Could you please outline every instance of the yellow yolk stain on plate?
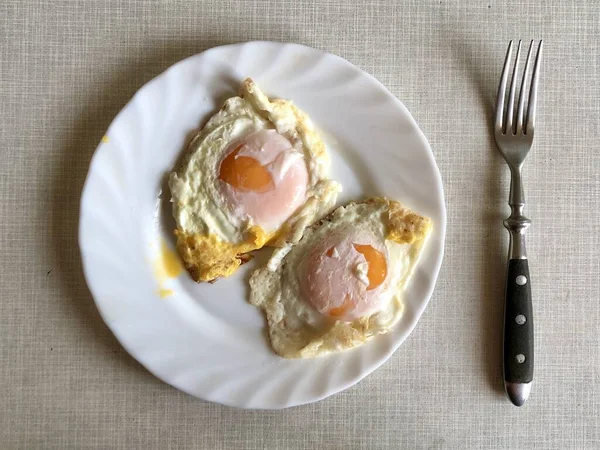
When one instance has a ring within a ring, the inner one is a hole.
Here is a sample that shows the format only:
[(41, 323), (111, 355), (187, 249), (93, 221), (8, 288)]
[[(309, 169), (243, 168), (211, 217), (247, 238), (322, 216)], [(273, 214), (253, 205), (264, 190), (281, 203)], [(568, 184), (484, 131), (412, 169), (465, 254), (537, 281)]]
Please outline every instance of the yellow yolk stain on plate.
[(160, 251), (158, 256), (154, 262), (154, 272), (159, 285), (158, 294), (161, 298), (167, 298), (175, 293), (170, 289), (165, 288), (164, 285), (169, 279), (175, 278), (182, 273), (183, 269), (180, 259), (176, 252), (170, 248), (164, 240), (161, 240)]
[(105, 135), (106, 136), (101, 137), (103, 138), (101, 139), (102, 143), (108, 143), (109, 141), (109, 137)]
[(173, 291), (169, 289), (160, 288), (158, 291), (158, 293), (161, 298), (165, 298), (170, 296), (173, 295)]
[(165, 275), (169, 278), (174, 278), (178, 276), (182, 272), (183, 268), (181, 263), (179, 257), (175, 251), (170, 249), (164, 240), (161, 243), (161, 258), (162, 265), (164, 269)]

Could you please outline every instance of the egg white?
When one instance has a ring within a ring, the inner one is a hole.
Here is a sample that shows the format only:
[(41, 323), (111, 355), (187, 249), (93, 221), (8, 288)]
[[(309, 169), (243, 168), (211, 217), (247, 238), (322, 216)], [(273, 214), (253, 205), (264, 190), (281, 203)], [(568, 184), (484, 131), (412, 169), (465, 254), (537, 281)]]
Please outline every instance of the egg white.
[[(303, 237), (297, 244), (287, 246), (276, 251), (266, 266), (255, 271), (250, 280), (250, 302), (265, 311), (271, 345), (276, 353), (287, 358), (307, 358), (354, 347), (363, 343), (375, 335), (386, 333), (400, 319), (403, 310), (402, 293), (417, 263), (424, 242), (430, 231), (430, 221), (409, 211), (397, 202), (391, 202), (385, 199), (373, 199), (362, 203), (354, 203), (337, 209), (319, 224), (306, 229)], [(299, 274), (303, 273), (306, 255), (310, 253), (311, 249), (332, 233), (346, 234), (350, 240), (355, 236), (369, 234), (384, 243), (388, 253), (387, 265), (388, 274), (380, 293), (381, 309), (373, 314), (348, 322), (321, 315), (304, 297), (299, 282)], [(399, 231), (404, 232), (404, 238), (390, 239), (399, 235)]]
[(239, 216), (229, 208), (218, 183), (219, 170), (226, 148), (232, 143), (259, 130), (274, 129), (289, 140), (294, 148), (305, 160), (309, 176), (305, 206), (288, 220), (288, 225), (296, 225), (294, 237), (299, 238), (303, 227), (330, 211), (341, 188), (340, 184), (328, 179), (330, 159), (308, 116), (286, 100), (269, 100), (252, 80), (248, 79), (243, 82), (240, 96), (227, 99), (222, 109), (211, 118), (191, 143), (188, 156), (181, 169), (171, 174), (169, 184), (172, 193), (173, 213), (179, 229), (188, 234), (214, 234), (224, 241), (235, 243), (243, 241), (247, 230), (255, 224), (249, 217)]
[[(188, 153), (180, 169), (170, 175), (169, 182), (173, 205), (173, 215), (177, 225), (178, 249), (189, 272), (196, 281), (210, 281), (232, 274), (247, 258), (246, 254), (267, 244), (277, 246), (300, 239), (304, 228), (331, 211), (342, 186), (328, 178), (330, 160), (323, 143), (315, 131), (309, 117), (288, 100), (269, 100), (251, 79), (246, 79), (242, 84), (239, 96), (228, 99), (218, 113), (211, 118), (189, 145)], [(284, 222), (274, 229), (265, 229), (246, 215), (241, 214), (230, 207), (219, 185), (220, 166), (228, 146), (254, 132), (267, 129), (273, 129), (290, 141), (294, 150), (305, 162), (308, 174), (308, 183), (305, 202)]]

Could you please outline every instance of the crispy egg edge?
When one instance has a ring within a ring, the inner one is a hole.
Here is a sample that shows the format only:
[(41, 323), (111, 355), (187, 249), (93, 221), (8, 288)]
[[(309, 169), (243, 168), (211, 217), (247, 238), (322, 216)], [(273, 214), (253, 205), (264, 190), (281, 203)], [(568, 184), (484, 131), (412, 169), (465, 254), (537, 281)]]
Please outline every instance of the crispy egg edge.
[[(303, 143), (303, 150), (310, 153), (310, 160), (316, 163), (315, 171), (317, 179), (313, 181), (312, 194), (301, 208), (297, 211), (274, 233), (269, 235), (261, 227), (254, 225), (245, 230), (243, 242), (229, 243), (212, 234), (189, 234), (178, 225), (175, 231), (177, 242), (176, 247), (182, 258), (185, 266), (192, 279), (197, 282), (212, 282), (231, 275), (244, 263), (253, 257), (248, 253), (266, 246), (280, 247), (289, 242), (296, 242), (301, 238), (303, 229), (330, 212), (341, 189), (339, 183), (325, 178), (330, 160), (323, 142), (315, 131), (308, 115), (299, 109), (291, 101), (280, 99), (269, 100), (252, 79), (248, 78), (243, 81), (239, 95), (251, 103), (259, 115), (272, 122), (277, 128), (277, 124), (272, 118), (292, 114), (296, 125), (293, 130), (284, 130), (288, 132), (297, 132)], [(187, 151), (192, 152), (204, 137), (204, 126), (190, 142)], [(185, 157), (182, 167), (188, 163), (190, 157)]]
[[(271, 347), (280, 356), (286, 358), (310, 358), (353, 348), (363, 344), (376, 335), (387, 333), (402, 315), (403, 305), (397, 296), (392, 301), (399, 303), (394, 306), (397, 312), (385, 328), (378, 327), (371, 323), (373, 315), (359, 318), (351, 322), (339, 321), (332, 321), (329, 327), (323, 331), (315, 331), (309, 337), (288, 327), (286, 323), (282, 304), (276, 296), (264, 297), (256, 294), (256, 286), (268, 284), (268, 279), (272, 280), (277, 268), (285, 257), (290, 248), (284, 249), (282, 255), (275, 254), (276, 262), (256, 270), (251, 277), (250, 282), (251, 291), (250, 303), (262, 309), (266, 317)], [(423, 246), (432, 230), (432, 221), (410, 210), (397, 201), (378, 197), (359, 202), (352, 202), (335, 210), (324, 221), (335, 215), (339, 209), (362, 204), (387, 209), (386, 239), (398, 244), (410, 244), (410, 251), (414, 261), (404, 279), (408, 280), (417, 263)], [(318, 228), (320, 222), (312, 226)]]

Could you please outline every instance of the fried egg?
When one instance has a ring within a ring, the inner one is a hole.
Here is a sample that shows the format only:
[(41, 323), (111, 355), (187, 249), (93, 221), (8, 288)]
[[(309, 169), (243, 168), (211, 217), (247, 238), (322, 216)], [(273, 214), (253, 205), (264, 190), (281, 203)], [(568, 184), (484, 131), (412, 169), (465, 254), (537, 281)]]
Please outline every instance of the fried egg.
[(172, 195), (173, 213), (176, 223), (177, 248), (194, 281), (212, 281), (231, 274), (251, 256), (247, 253), (267, 245), (278, 246), (299, 240), (305, 228), (331, 211), (341, 187), (328, 178), (329, 160), (324, 144), (317, 134), (308, 116), (288, 100), (269, 100), (251, 79), (246, 79), (242, 84), (239, 96), (228, 99), (220, 111), (210, 119), (190, 144), (187, 156), (180, 169), (170, 175), (169, 184)]
[(306, 358), (351, 348), (362, 344), (375, 335), (386, 333), (400, 319), (403, 309), (402, 294), (417, 262), (425, 241), (431, 230), (431, 221), (407, 209), (398, 202), (382, 198), (375, 198), (341, 207), (319, 223), (306, 229), (300, 242), (276, 250), (266, 266), (255, 271), (250, 278), (250, 303), (261, 308), (266, 316), (271, 346), (278, 355), (288, 358)]

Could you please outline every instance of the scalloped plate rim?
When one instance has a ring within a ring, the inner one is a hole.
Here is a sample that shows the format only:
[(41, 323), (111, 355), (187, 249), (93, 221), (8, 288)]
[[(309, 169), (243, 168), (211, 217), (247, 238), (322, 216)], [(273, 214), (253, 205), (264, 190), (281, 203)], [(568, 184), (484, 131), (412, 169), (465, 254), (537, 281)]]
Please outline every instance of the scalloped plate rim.
[(202, 55), (217, 51), (240, 46), (258, 44), (301, 47), (307, 50), (332, 57), (342, 63), (350, 65), (375, 84), (401, 109), (416, 131), (421, 145), (425, 148), (429, 162), (436, 170), (435, 188), (438, 196), (438, 206), (442, 214), (442, 221), (435, 226), (439, 229), (440, 243), (439, 252), (435, 259), (435, 265), (430, 274), (432, 281), (428, 288), (424, 299), (414, 313), (414, 319), (409, 323), (400, 337), (389, 349), (381, 354), (375, 362), (349, 379), (324, 393), (304, 401), (265, 407), (255, 406), (249, 407), (231, 402), (207, 397), (201, 397), (183, 385), (160, 375), (151, 366), (141, 359), (136, 357), (136, 353), (129, 345), (118, 327), (113, 326), (101, 304), (94, 294), (83, 249), (84, 231), (82, 225), (82, 211), (93, 165), (101, 150), (102, 142), (98, 145), (90, 161), (89, 168), (83, 187), (79, 207), (80, 214), (78, 230), (78, 238), (84, 274), (85, 279), (96, 306), (106, 326), (110, 329), (126, 352), (154, 376), (163, 382), (172, 386), (192, 396), (209, 402), (242, 409), (262, 409), (275, 410), (304, 405), (319, 401), (349, 388), (356, 384), (384, 364), (411, 334), (427, 306), (435, 289), (444, 256), (447, 216), (442, 178), (430, 145), (422, 131), (404, 104), (389, 91), (377, 78), (361, 69), (342, 57), (331, 53), (302, 44), (294, 43), (260, 40), (240, 42), (215, 46), (198, 53), (187, 57), (175, 63), (147, 82), (143, 84), (117, 114), (109, 126), (105, 134), (109, 132), (136, 100), (150, 86), (189, 61)]

